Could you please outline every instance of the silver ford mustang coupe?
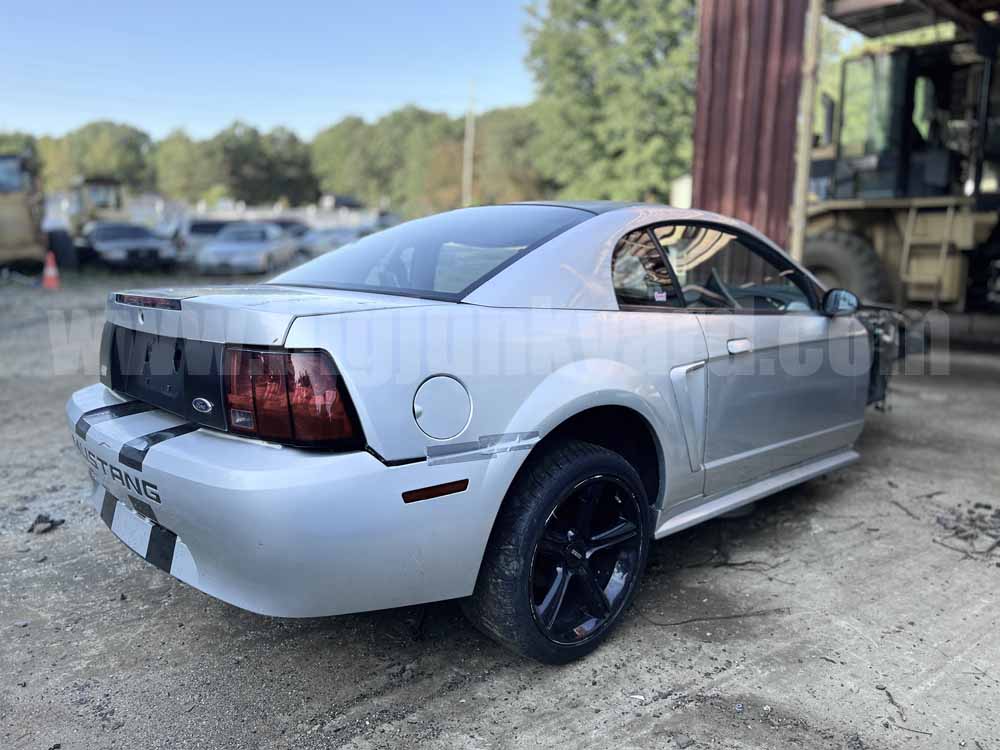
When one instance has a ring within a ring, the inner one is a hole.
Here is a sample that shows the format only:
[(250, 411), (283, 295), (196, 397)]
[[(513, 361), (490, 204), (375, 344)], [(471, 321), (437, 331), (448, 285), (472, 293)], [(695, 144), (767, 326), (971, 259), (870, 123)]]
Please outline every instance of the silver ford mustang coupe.
[(590, 653), (608, 634), (634, 597), (651, 542), (852, 462), (867, 403), (884, 397), (887, 364), (898, 354), (893, 325), (866, 314), (850, 291), (827, 290), (772, 243), (745, 224), (709, 213), (642, 204), (583, 202), (519, 204), (462, 209), (413, 221), (379, 232), (255, 286), (126, 291), (109, 295), (100, 359), (100, 383), (74, 393), (66, 406), (70, 429), (95, 481), (91, 502), (115, 535), (147, 561), (213, 597), (254, 612), (283, 617), (323, 616), (461, 598), (466, 615), (484, 632), (519, 653), (554, 664)]

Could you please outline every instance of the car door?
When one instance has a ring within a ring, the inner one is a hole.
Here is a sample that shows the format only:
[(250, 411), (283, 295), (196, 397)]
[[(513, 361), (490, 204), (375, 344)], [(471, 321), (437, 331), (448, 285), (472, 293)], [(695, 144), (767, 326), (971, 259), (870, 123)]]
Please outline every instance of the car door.
[(707, 411), (705, 431), (705, 495), (714, 495), (846, 447), (859, 435), (863, 417), (867, 371), (867, 341), (863, 327), (853, 317), (831, 318), (820, 313), (817, 286), (783, 254), (749, 234), (706, 224), (693, 223), (658, 226), (653, 232), (670, 261), (688, 310), (694, 311), (704, 331), (707, 348)]
[(622, 338), (622, 347), (629, 351), (628, 361), (642, 380), (655, 388), (656, 396), (648, 399), (659, 412), (665, 459), (670, 468), (663, 509), (702, 494), (704, 481), (703, 465), (707, 350), (701, 328), (695, 315), (685, 315), (680, 290), (666, 260), (649, 227), (632, 231), (619, 241), (612, 256), (612, 279), (620, 310), (625, 317)]

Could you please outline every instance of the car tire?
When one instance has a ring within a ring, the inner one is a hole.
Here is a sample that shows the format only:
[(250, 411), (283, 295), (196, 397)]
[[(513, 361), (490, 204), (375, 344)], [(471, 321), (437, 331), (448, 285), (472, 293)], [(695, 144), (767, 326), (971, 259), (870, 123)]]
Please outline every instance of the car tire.
[(519, 654), (549, 664), (563, 664), (589, 654), (609, 635), (634, 597), (644, 568), (651, 540), (652, 515), (641, 480), (633, 466), (617, 453), (583, 441), (568, 441), (548, 448), (538, 456), (531, 456), (513, 484), (497, 516), (472, 596), (462, 602), (465, 614), (482, 632)]
[(889, 296), (889, 284), (885, 269), (874, 247), (864, 238), (858, 235), (838, 230), (831, 230), (806, 239), (803, 256), (804, 265), (826, 285), (831, 288), (837, 287), (848, 289), (865, 301), (885, 301)]

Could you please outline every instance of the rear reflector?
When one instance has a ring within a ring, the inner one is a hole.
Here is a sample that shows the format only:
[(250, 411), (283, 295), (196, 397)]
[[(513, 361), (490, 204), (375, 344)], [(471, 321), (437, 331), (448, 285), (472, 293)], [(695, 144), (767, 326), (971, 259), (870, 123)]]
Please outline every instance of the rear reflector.
[(408, 491), (402, 493), (402, 498), (405, 503), (409, 503), (461, 492), (466, 490), (469, 483), (468, 479), (464, 479), (455, 481)]
[(233, 432), (251, 435), (283, 443), (313, 447), (360, 447), (364, 441), (353, 407), (333, 362), (325, 352), (281, 352), (234, 348), (226, 348), (224, 370), (227, 423)]

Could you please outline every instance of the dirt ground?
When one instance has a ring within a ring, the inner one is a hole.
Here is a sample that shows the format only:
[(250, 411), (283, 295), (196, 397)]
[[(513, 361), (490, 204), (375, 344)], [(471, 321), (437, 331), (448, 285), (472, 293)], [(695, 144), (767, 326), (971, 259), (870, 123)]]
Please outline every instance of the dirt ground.
[[(872, 412), (859, 446), (862, 462), (769, 499), (748, 517), (711, 522), (656, 544), (644, 585), (626, 622), (595, 655), (565, 668), (544, 667), (512, 656), (471, 629), (454, 603), (328, 619), (280, 620), (247, 614), (173, 580), (126, 550), (82, 501), (91, 480), (70, 440), (62, 409), (70, 392), (94, 381), (104, 296), (113, 288), (183, 283), (185, 279), (90, 272), (51, 294), (7, 282), (0, 291), (0, 748), (114, 748), (529, 747), (533, 746), (699, 748), (1000, 748), (1000, 548), (987, 551), (1000, 527), (1000, 355), (993, 353), (951, 353), (949, 376), (905, 375), (895, 380), (889, 412)], [(39, 512), (66, 520), (45, 535), (25, 533)]]

